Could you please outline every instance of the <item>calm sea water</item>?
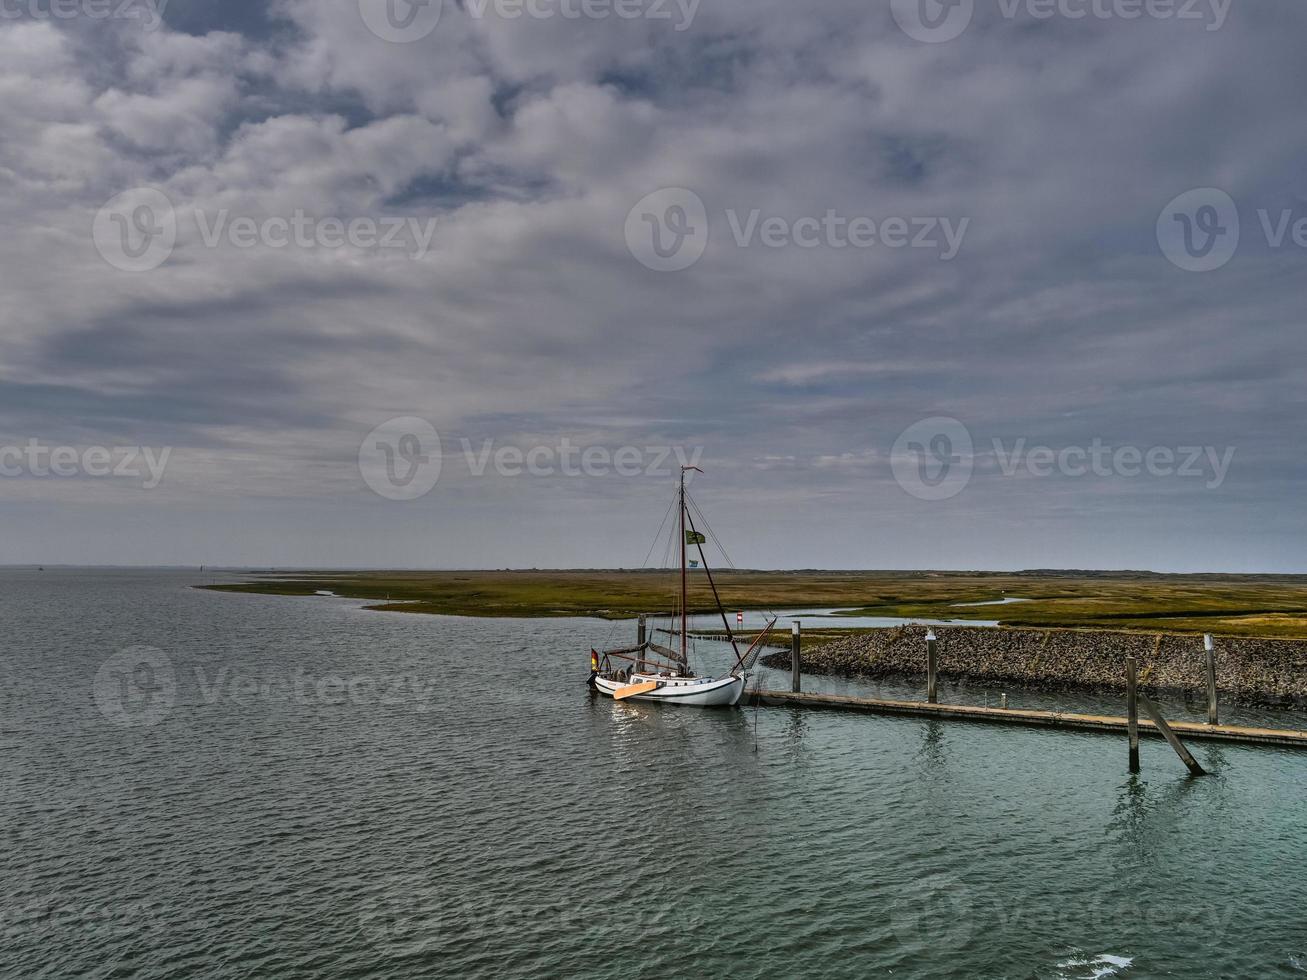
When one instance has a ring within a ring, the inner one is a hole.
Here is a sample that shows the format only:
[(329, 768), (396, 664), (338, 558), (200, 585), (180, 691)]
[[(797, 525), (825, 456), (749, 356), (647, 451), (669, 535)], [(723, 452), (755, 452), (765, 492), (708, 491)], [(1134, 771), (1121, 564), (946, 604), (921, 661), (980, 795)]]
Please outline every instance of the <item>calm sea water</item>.
[(593, 701), (584, 685), (589, 646), (623, 640), (630, 625), (583, 620), (499, 621), (368, 613), (346, 599), (231, 596), (188, 588), (213, 576), (171, 571), (0, 571), (0, 802), (5, 838), (0, 854), (0, 973), (7, 977), (282, 977), (795, 975), (949, 977), (1298, 977), (1307, 971), (1307, 754), (1194, 744), (1214, 778), (1191, 780), (1164, 744), (1144, 743), (1144, 776), (1129, 778), (1118, 739), (777, 709), (710, 712)]

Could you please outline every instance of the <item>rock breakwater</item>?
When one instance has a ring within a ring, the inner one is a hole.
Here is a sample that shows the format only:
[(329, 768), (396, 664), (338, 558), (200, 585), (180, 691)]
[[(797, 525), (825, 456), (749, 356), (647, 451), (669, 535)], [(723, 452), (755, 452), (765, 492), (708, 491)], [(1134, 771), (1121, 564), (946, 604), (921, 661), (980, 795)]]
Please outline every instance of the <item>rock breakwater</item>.
[[(939, 668), (941, 680), (993, 684), (1012, 684), (1054, 690), (1124, 691), (1126, 657), (1136, 656), (1146, 690), (1206, 692), (1204, 641), (1200, 635), (1131, 633), (1106, 631), (957, 627), (934, 627), (939, 643)], [(1217, 683), (1223, 700), (1249, 704), (1307, 706), (1307, 640), (1217, 637)], [(802, 651), (804, 673), (878, 678), (925, 675), (925, 626), (907, 626), (846, 636)], [(763, 658), (768, 667), (788, 668), (788, 651)]]

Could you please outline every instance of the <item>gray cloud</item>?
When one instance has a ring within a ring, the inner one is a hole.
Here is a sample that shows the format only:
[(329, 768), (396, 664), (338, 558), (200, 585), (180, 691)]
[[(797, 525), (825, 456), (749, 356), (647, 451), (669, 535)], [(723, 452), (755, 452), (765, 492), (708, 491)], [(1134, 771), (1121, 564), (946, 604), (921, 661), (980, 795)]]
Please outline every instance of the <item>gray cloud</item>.
[[(647, 543), (635, 515), (657, 516), (665, 487), (653, 479), (473, 476), (459, 450), (462, 439), (499, 445), (704, 446), (707, 475), (699, 492), (744, 564), (816, 566), (1133, 566), (1265, 570), (1300, 569), (1303, 405), (1302, 250), (1259, 242), (1258, 208), (1306, 210), (1299, 100), (1307, 75), (1300, 51), (1307, 11), (1288, 0), (1234, 4), (1220, 31), (1178, 21), (1009, 18), (982, 0), (970, 29), (949, 43), (921, 44), (898, 29), (886, 4), (704, 2), (686, 31), (657, 20), (479, 19), (450, 1), (432, 35), (412, 44), (387, 44), (366, 30), (355, 3), (190, 4), (175, 0), (164, 24), (0, 21), (0, 216), (8, 233), (0, 242), (0, 440), (155, 441), (175, 447), (168, 480), (145, 495), (103, 482), (0, 480), (0, 490), (24, 515), (0, 560), (257, 562), (278, 564), (605, 565), (638, 561)], [(1002, 477), (987, 452), (994, 439), (1052, 445), (1237, 446), (1236, 462), (1219, 490), (1177, 479)], [(378, 249), (208, 246), (195, 215), (285, 219), (298, 212), (320, 219), (400, 217), (437, 222), (429, 253), (419, 258)], [(969, 223), (956, 258), (918, 249), (737, 246), (732, 225), (754, 211), (760, 218), (941, 217)], [(397, 504), (369, 493), (355, 465), (360, 440), (377, 424), (400, 414), (426, 417), (442, 432), (447, 460), (437, 489), (417, 503)], [(1219, 186), (1239, 201), (1245, 239), (1232, 263), (1212, 274), (1185, 273), (1165, 260), (1154, 234), (1159, 212), (1183, 190)], [(977, 442), (976, 473), (958, 497), (929, 504), (907, 494), (890, 472), (891, 446), (909, 424), (939, 414), (963, 421)], [(96, 211), (116, 193), (141, 185), (166, 192), (177, 212), (177, 248), (157, 270), (125, 274), (97, 255), (90, 233)], [(650, 272), (629, 253), (622, 226), (636, 201), (662, 187), (689, 187), (705, 202), (711, 229), (702, 259), (681, 273)], [(133, 520), (172, 530), (168, 546), (115, 536)]]

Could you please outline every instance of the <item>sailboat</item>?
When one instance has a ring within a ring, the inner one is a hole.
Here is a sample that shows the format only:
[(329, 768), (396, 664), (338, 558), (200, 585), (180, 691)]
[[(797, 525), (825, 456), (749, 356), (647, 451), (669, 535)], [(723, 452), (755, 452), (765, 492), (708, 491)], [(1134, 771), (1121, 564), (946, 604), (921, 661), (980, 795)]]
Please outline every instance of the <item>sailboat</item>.
[[(703, 549), (708, 538), (696, 527), (688, 504), (685, 484), (687, 471), (704, 472), (695, 466), (682, 466), (677, 497), (680, 564), (679, 604), (674, 616), (679, 615), (679, 630), (667, 630), (679, 643), (679, 648), (661, 645), (647, 637), (643, 616), (636, 646), (604, 651), (591, 650), (591, 672), (589, 683), (593, 689), (616, 700), (638, 700), (688, 706), (734, 706), (741, 700), (747, 681), (747, 674), (757, 660), (764, 640), (777, 621), (774, 616), (745, 652), (741, 653), (735, 635), (731, 629)], [(705, 573), (728, 640), (735, 655), (735, 664), (728, 673), (717, 677), (697, 675), (691, 668), (688, 641), (688, 548), (692, 545), (697, 548), (699, 559), (693, 566)]]

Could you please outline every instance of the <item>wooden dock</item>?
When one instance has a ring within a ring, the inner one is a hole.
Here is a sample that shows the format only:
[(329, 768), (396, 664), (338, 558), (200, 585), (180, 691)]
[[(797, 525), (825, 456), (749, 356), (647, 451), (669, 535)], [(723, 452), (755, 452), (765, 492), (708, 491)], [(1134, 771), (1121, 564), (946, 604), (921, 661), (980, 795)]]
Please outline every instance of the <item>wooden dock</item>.
[[(1020, 725), (1072, 731), (1107, 733), (1122, 736), (1128, 733), (1128, 719), (1124, 717), (900, 701), (817, 694), (773, 691), (746, 692), (741, 704), (849, 711), (1008, 725)], [(1187, 738), (1301, 749), (1307, 749), (1307, 731), (1256, 728), (1177, 721), (1168, 723), (1174, 732)], [(1139, 733), (1160, 738), (1162, 734), (1150, 720), (1141, 718), (1138, 722)]]

